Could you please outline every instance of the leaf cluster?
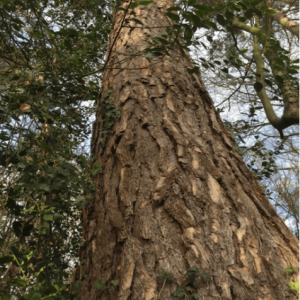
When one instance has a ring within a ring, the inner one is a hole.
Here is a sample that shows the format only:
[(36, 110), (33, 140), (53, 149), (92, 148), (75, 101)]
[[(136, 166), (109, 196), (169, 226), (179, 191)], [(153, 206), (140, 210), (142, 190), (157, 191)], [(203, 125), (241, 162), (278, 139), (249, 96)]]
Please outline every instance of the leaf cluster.
[(93, 104), (98, 98), (103, 60), (107, 46), (107, 39), (111, 27), (112, 17), (111, 13), (115, 4), (102, 1), (60, 1), (56, 0), (30, 1), (11, 1), (1, 0), (0, 29), (0, 108), (0, 166), (1, 172), (0, 195), (1, 225), (0, 249), (0, 275), (3, 280), (0, 287), (1, 299), (68, 299), (68, 287), (72, 271), (78, 260), (78, 249), (81, 244), (80, 208), (88, 205), (85, 199), (92, 201), (95, 185), (91, 178), (95, 172), (101, 171), (101, 166), (92, 164), (85, 141), (90, 137), (92, 117), (95, 112)]

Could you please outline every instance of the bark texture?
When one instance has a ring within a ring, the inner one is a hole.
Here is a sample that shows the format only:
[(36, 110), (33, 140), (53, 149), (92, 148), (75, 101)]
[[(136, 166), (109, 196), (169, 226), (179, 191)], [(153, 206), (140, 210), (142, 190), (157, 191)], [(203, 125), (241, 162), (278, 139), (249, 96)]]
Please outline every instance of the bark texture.
[[(149, 62), (145, 57), (134, 57), (135, 52), (148, 47), (147, 41), (164, 32), (164, 28), (147, 28), (172, 24), (163, 12), (174, 3), (168, 0), (162, 0), (148, 6), (136, 8), (137, 16), (144, 24), (143, 28), (123, 28), (115, 39), (124, 15), (123, 11), (117, 12), (110, 42), (113, 46), (102, 85), (102, 94), (110, 88), (114, 90), (110, 97), (115, 106), (122, 107), (121, 118), (114, 124), (114, 134), (108, 138), (104, 150), (100, 146), (103, 111), (98, 112), (94, 130), (92, 150), (97, 161), (103, 164), (103, 173), (95, 179), (97, 188), (94, 199), (83, 213), (84, 238), (86, 245), (81, 251), (81, 258), (84, 262), (77, 270), (74, 280), (80, 280), (82, 285), (77, 295), (80, 299), (123, 300), (149, 300), (155, 296), (154, 291), (161, 290), (162, 283), (156, 279), (162, 269), (174, 274), (174, 280), (166, 283), (160, 295), (160, 300), (169, 300), (177, 285), (184, 285), (184, 275), (188, 268), (195, 266), (201, 271), (206, 271), (210, 276), (208, 283), (202, 282), (198, 288), (198, 299), (270, 300), (297, 299), (296, 295), (288, 288), (284, 270), (289, 266), (298, 267), (298, 244), (296, 239), (278, 216), (264, 195), (263, 191), (235, 150), (199, 76), (188, 74), (186, 68), (191, 66), (189, 60), (173, 52), (174, 62), (166, 57)], [(118, 280), (120, 284), (116, 287), (111, 286), (103, 293), (93, 285), (100, 278), (107, 284), (112, 280)]]

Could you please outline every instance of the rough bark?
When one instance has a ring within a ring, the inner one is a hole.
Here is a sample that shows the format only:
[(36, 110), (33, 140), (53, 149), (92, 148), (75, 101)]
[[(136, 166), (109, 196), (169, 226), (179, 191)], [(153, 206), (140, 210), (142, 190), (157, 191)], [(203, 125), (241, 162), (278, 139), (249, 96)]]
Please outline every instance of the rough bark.
[[(79, 299), (123, 300), (127, 299), (150, 300), (163, 285), (156, 279), (162, 269), (174, 274), (174, 280), (166, 283), (160, 295), (160, 300), (169, 300), (177, 285), (184, 285), (184, 275), (188, 268), (195, 266), (201, 271), (206, 271), (210, 276), (208, 283), (201, 282), (197, 290), (199, 299), (277, 300), (298, 298), (288, 287), (284, 271), (289, 266), (298, 267), (298, 244), (296, 239), (278, 216), (266, 198), (262, 189), (237, 153), (227, 133), (199, 76), (188, 74), (189, 60), (173, 52), (174, 61), (165, 56), (160, 62), (134, 56), (126, 60), (130, 54), (148, 47), (147, 40), (164, 33), (164, 28), (146, 28), (169, 25), (171, 21), (164, 15), (165, 9), (172, 5), (172, 1), (162, 0), (148, 6), (136, 8), (137, 16), (145, 25), (142, 29), (124, 27), (114, 43), (102, 84), (102, 94), (110, 88), (114, 90), (109, 97), (116, 107), (122, 107), (121, 117), (114, 125), (114, 134), (109, 137), (103, 150), (100, 146), (103, 111), (98, 112), (93, 138), (93, 155), (103, 166), (103, 173), (95, 178), (96, 185), (95, 200), (84, 210), (83, 219), (85, 247), (80, 250), (83, 263), (76, 271), (75, 278), (83, 283), (78, 294)], [(92, 285), (101, 278), (107, 285), (111, 280), (119, 280), (119, 285), (102, 292)], [(111, 47), (122, 20), (124, 12), (116, 13), (114, 26), (110, 39)]]

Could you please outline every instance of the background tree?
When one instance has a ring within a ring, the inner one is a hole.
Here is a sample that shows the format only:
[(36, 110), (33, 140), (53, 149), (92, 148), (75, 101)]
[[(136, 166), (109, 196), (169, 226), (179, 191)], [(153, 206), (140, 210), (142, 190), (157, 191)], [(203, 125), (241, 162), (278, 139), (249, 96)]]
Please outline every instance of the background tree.
[[(276, 8), (285, 9), (285, 15), (296, 18), (297, 3), (291, 1), (288, 6), (281, 2), (246, 1), (245, 3), (228, 2), (231, 8), (227, 10), (223, 8), (222, 14), (211, 14), (227, 30), (202, 30), (201, 36), (208, 38), (210, 45), (198, 43), (197, 61), (204, 61), (201, 67), (201, 72), (207, 87), (214, 99), (217, 107), (223, 118), (230, 122), (229, 126), (236, 136), (236, 142), (242, 147), (252, 148), (253, 144), (257, 149), (262, 147), (278, 155), (280, 151), (284, 151), (284, 144), (275, 146), (279, 136), (273, 131), (263, 110), (263, 106), (257, 94), (257, 84), (255, 63), (253, 37), (257, 33), (250, 33), (247, 26), (251, 23), (251, 19), (258, 18), (264, 25), (265, 19), (269, 19), (269, 33), (273, 38), (280, 42), (280, 46), (290, 61), (298, 62), (298, 37), (288, 32), (283, 26), (279, 26), (275, 14)], [(263, 71), (269, 75), (265, 80), (266, 87), (274, 110), (279, 116), (283, 111), (283, 105), (282, 96), (276, 95), (281, 90), (276, 88), (276, 75), (270, 68), (268, 53), (264, 51), (263, 58), (267, 67)], [(286, 139), (284, 141), (292, 142), (297, 146), (298, 127), (294, 126), (285, 130)], [(245, 23), (243, 28), (236, 28), (229, 22), (230, 16), (238, 18)], [(261, 36), (265, 38), (267, 27), (263, 26), (261, 30)], [(289, 71), (289, 67), (281, 61), (281, 69)], [(296, 80), (292, 73), (298, 74), (296, 65), (296, 70), (291, 72), (288, 77), (292, 77)], [(275, 11), (266, 10), (266, 4)], [(247, 8), (247, 4), (251, 6), (246, 11), (240, 8)], [(207, 9), (214, 12), (213, 8)], [(278, 55), (277, 60), (282, 60)], [(218, 2), (219, 5), (225, 2)], [(261, 43), (265, 42), (264, 38)]]
[(99, 170), (99, 166), (89, 164), (89, 152), (81, 150), (90, 134), (90, 117), (94, 112), (94, 107), (89, 105), (89, 101), (97, 99), (99, 91), (99, 76), (98, 71), (101, 67), (111, 20), (111, 6), (99, 1), (49, 1), (0, 1), (1, 8), (0, 21), (1, 25), (0, 64), (1, 99), (0, 120), (1, 127), (0, 140), (1, 188), (1, 235), (0, 244), (1, 284), (0, 289), (1, 299), (67, 299), (69, 279), (78, 260), (78, 247), (83, 244), (81, 240), (80, 209), (85, 203), (83, 195), (88, 196), (93, 187), (90, 174)]

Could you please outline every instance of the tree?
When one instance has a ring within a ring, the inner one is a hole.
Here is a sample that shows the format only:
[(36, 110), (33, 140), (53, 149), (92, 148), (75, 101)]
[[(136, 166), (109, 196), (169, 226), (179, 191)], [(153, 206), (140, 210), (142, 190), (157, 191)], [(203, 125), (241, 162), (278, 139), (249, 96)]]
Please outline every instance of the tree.
[[(96, 120), (93, 130), (92, 153), (95, 161), (103, 165), (103, 172), (93, 177), (96, 187), (95, 196), (83, 210), (82, 220), (85, 244), (80, 253), (81, 264), (76, 271), (72, 288), (73, 296), (82, 299), (286, 299), (296, 299), (296, 294), (288, 287), (284, 269), (289, 278), (294, 273), (298, 258), (298, 244), (296, 239), (277, 215), (265, 196), (263, 190), (238, 155), (218, 115), (199, 75), (188, 71), (193, 69), (192, 61), (180, 46), (179, 26), (173, 47), (169, 47), (167, 55), (161, 53), (161, 45), (175, 33), (169, 30), (179, 18), (172, 10), (173, 1), (160, 1), (152, 3), (146, 1), (130, 2), (121, 3), (121, 9), (115, 13), (113, 27), (110, 37)], [(154, 43), (149, 46), (150, 39), (154, 37)], [(121, 107), (121, 117), (117, 117)]]
[(299, 167), (297, 158), (299, 154), (297, 148), (294, 148), (294, 144), (290, 143), (289, 148), (290, 152), (285, 158), (285, 160), (282, 160), (282, 165), (280, 169), (279, 168), (280, 173), (276, 174), (271, 180), (274, 186), (274, 190), (275, 194), (272, 198), (272, 202), (279, 214), (286, 222), (290, 223), (290, 227), (299, 240), (299, 186), (298, 182), (299, 174)]

